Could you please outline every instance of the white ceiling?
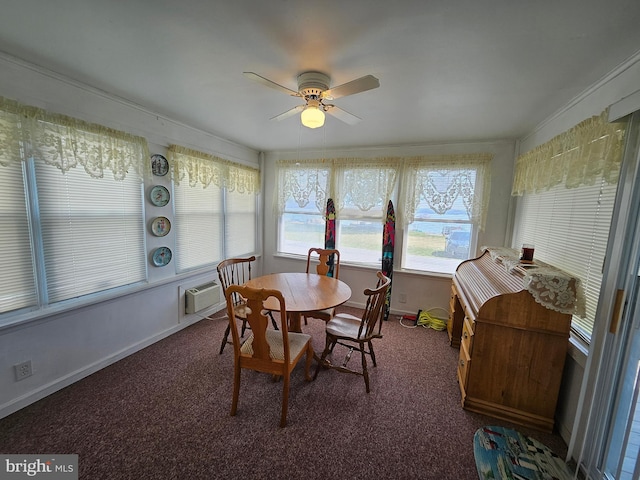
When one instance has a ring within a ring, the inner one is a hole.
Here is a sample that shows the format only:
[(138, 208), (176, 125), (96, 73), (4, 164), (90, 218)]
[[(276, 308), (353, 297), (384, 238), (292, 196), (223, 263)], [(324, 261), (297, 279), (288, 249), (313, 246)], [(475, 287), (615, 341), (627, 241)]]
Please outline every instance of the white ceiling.
[[(255, 149), (264, 151), (318, 147), (352, 147), (518, 138), (640, 50), (640, 1), (632, 0), (234, 0), (0, 0), (0, 50), (128, 100), (151, 111)], [(250, 70), (296, 91), (298, 73), (317, 69), (330, 75), (332, 87), (371, 73), (380, 80), (380, 88), (335, 100), (334, 104), (363, 119), (352, 127), (328, 115), (324, 129), (311, 130), (299, 126), (299, 115), (276, 123), (268, 119), (299, 104), (301, 100), (249, 81), (241, 73)]]

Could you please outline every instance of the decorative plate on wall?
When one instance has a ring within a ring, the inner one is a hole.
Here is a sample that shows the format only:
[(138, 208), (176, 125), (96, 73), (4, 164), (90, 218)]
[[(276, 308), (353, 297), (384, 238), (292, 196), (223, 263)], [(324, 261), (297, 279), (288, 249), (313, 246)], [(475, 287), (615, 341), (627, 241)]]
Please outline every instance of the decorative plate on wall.
[(171, 222), (165, 217), (161, 216), (153, 219), (151, 226), (151, 232), (156, 236), (160, 237), (164, 236), (168, 234), (171, 228)]
[(172, 251), (167, 247), (160, 247), (153, 251), (152, 258), (153, 264), (158, 267), (166, 266), (171, 260), (172, 256)]
[(159, 154), (155, 154), (151, 156), (152, 167), (152, 171), (154, 175), (159, 176), (165, 176), (168, 172), (168, 161), (163, 155)]
[(161, 207), (167, 205), (170, 199), (170, 194), (167, 188), (161, 185), (156, 185), (151, 189), (150, 194), (150, 200), (153, 204), (153, 205)]

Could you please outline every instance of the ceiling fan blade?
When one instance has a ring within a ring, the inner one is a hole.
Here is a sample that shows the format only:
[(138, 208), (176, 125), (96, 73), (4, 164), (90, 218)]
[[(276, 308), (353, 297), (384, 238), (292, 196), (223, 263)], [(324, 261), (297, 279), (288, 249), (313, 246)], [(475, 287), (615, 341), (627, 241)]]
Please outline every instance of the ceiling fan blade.
[(322, 93), (322, 97), (330, 100), (354, 94), (373, 89), (378, 88), (380, 84), (378, 79), (371, 75), (367, 75), (349, 82), (332, 88)]
[(275, 120), (279, 121), (288, 118), (305, 109), (306, 105), (299, 105), (278, 115), (271, 118), (270, 120)]
[(292, 96), (296, 96), (301, 97), (300, 93), (283, 86), (272, 81), (253, 72), (243, 72), (243, 75), (247, 78), (268, 87), (275, 89)]
[(360, 122), (362, 119), (340, 108), (333, 105), (324, 105), (324, 110), (331, 115), (344, 122), (350, 125), (354, 125)]

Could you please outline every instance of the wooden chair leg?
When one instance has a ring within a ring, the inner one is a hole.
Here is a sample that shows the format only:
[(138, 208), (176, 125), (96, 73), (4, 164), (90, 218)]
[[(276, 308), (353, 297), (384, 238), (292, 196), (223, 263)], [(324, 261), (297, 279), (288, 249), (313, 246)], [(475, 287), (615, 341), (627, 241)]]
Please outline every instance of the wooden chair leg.
[(268, 314), (271, 320), (273, 326), (275, 330), (279, 330), (278, 326), (273, 315), (271, 311), (267, 311)]
[(240, 367), (236, 366), (234, 368), (234, 381), (233, 392), (231, 412), (230, 415), (235, 416), (237, 411), (237, 407), (239, 395), (240, 383), (241, 375), (241, 371)]
[(228, 341), (228, 339), (230, 332), (230, 325), (227, 325), (223, 338), (219, 352), (219, 354), (222, 354), (225, 347)]
[(327, 337), (325, 341), (325, 347), (317, 364), (313, 379), (314, 380), (316, 379), (320, 369), (322, 366), (325, 359), (330, 352), (331, 350), (330, 348), (332, 341)]
[(305, 377), (306, 381), (311, 381), (312, 379), (311, 375), (310, 374), (310, 370), (314, 354), (313, 348), (310, 341), (307, 346), (306, 354), (305, 371)]
[(244, 318), (242, 322), (241, 335), (240, 335), (243, 339), (246, 330), (247, 328), (247, 320), (245, 319)]
[(290, 372), (286, 372), (284, 376), (283, 388), (282, 399), (282, 411), (281, 416), (280, 427), (283, 428), (286, 426), (287, 422), (288, 401), (289, 389)]
[(368, 343), (369, 347), (369, 351), (372, 359), (373, 366), (376, 367), (377, 367), (375, 355), (372, 343), (370, 340)]
[(364, 349), (364, 345), (361, 345), (360, 352), (361, 350), (362, 367), (366, 388), (366, 393), (370, 393), (369, 377), (368, 372), (366, 358), (366, 354)]

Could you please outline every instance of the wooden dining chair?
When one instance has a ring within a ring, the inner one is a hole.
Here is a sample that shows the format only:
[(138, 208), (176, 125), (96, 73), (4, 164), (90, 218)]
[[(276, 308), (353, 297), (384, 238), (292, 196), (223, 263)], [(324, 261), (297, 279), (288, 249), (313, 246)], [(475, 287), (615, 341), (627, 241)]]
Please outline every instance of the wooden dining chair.
[[(269, 328), (268, 314), (264, 307), (264, 300), (274, 296), (279, 302), (280, 318), (286, 318), (286, 308), (285, 301), (280, 291), (269, 289), (258, 289), (245, 286), (233, 285), (228, 288), (226, 293), (229, 322), (233, 339), (234, 359), (234, 379), (231, 415), (236, 416), (242, 368), (266, 373), (283, 378), (282, 406), (280, 427), (286, 426), (289, 394), (290, 375), (300, 359), (306, 352), (305, 375), (306, 381), (311, 381), (310, 369), (314, 354), (310, 335), (288, 331), (287, 322), (283, 321), (279, 330)], [(237, 315), (233, 299), (234, 294), (242, 297), (246, 303), (246, 318), (251, 328), (251, 334), (244, 343), (240, 343), (239, 323), (232, 320)]]
[[(226, 292), (229, 286), (234, 285), (242, 285), (251, 279), (251, 273), (252, 263), (256, 260), (255, 256), (244, 258), (233, 258), (224, 260), (217, 265), (217, 270), (219, 279), (226, 299)], [(247, 327), (247, 310), (245, 301), (239, 294), (235, 294), (230, 298), (234, 306), (235, 318), (242, 323), (241, 338), (243, 338)], [(230, 330), (230, 326), (227, 327), (224, 334), (219, 353), (222, 354), (229, 338)], [(277, 329), (277, 324), (273, 316), (269, 314), (274, 328)]]
[[(308, 252), (306, 267), (306, 273), (312, 273), (314, 263), (315, 265), (315, 273), (322, 275), (330, 275), (334, 278), (339, 279), (340, 255), (339, 249), (310, 248)], [(328, 322), (335, 314), (335, 308), (307, 312), (303, 312), (302, 315), (306, 326), (308, 324), (307, 317), (317, 318)], [(332, 272), (330, 272), (332, 264), (333, 266)]]
[[(327, 324), (325, 330), (325, 346), (315, 371), (314, 380), (317, 376), (321, 367), (335, 369), (341, 372), (356, 374), (364, 377), (366, 392), (370, 393), (369, 377), (366, 356), (370, 356), (374, 367), (377, 366), (372, 340), (382, 338), (381, 334), (383, 307), (387, 290), (390, 284), (391, 280), (380, 272), (377, 272), (378, 283), (374, 289), (364, 289), (367, 300), (363, 314), (361, 318), (345, 313), (336, 314)], [(332, 352), (337, 343), (349, 349), (342, 364), (335, 364), (327, 360), (327, 356)], [(361, 355), (362, 370), (349, 369), (347, 365), (354, 350), (359, 351)]]

